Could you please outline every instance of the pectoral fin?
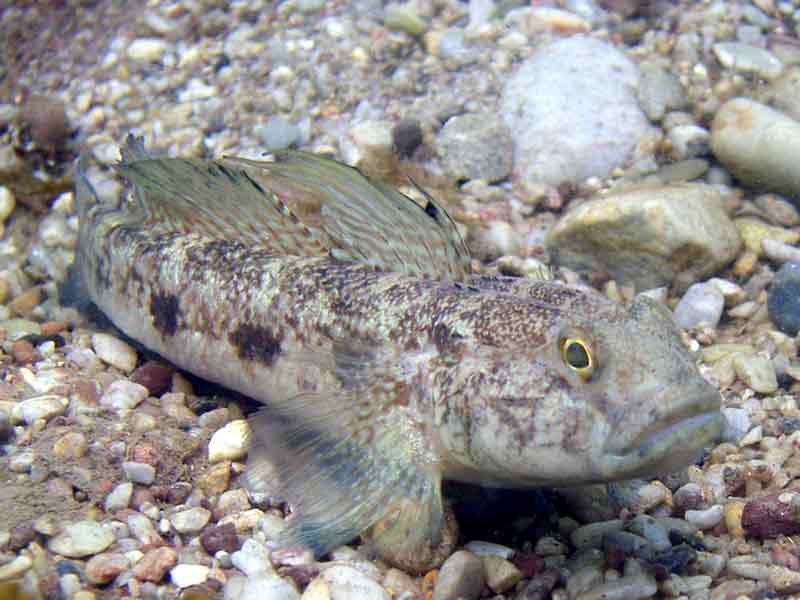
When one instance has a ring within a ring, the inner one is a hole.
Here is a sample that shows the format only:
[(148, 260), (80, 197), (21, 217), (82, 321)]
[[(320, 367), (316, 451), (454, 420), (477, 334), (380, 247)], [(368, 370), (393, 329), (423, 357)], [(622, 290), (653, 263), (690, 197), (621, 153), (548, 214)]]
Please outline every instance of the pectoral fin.
[[(399, 551), (402, 556), (418, 554), (426, 547), (441, 544), (444, 527), (440, 468), (428, 432), (429, 426), (420, 417), (415, 394), (402, 369), (393, 364), (382, 369), (366, 364), (359, 368), (354, 358), (337, 361), (334, 356), (331, 365), (342, 379), (342, 387), (333, 394), (309, 394), (273, 403), (251, 420), (254, 443), (251, 448), (248, 478), (251, 487), (272, 474), (264, 471), (267, 463), (276, 466), (282, 498), (288, 499), (293, 509), (290, 525), (281, 543), (287, 545), (305, 545), (321, 555), (369, 530), (369, 539), (385, 557)], [(369, 378), (353, 372), (369, 370)]]

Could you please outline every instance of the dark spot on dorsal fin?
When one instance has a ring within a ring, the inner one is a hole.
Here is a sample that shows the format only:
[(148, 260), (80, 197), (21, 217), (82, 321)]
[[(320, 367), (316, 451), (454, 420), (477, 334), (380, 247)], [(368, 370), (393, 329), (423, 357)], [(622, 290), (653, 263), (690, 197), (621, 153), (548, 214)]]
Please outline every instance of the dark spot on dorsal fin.
[(429, 200), (426, 204), (424, 209), (427, 215), (430, 216), (433, 220), (438, 222), (438, 218), (439, 212), (437, 208), (434, 203)]
[(166, 294), (152, 293), (150, 301), (150, 311), (153, 317), (155, 328), (166, 336), (170, 336), (174, 335), (178, 327), (178, 319), (179, 303), (177, 297), (171, 294)]
[(262, 186), (252, 179), (246, 171), (242, 170), (241, 172), (244, 177), (251, 183), (254, 188), (262, 194), (266, 194), (266, 193)]
[(238, 355), (241, 359), (260, 362), (270, 367), (279, 351), (283, 335), (277, 334), (268, 328), (249, 324), (242, 324), (229, 335), (229, 341), (237, 350)]
[(216, 163), (217, 167), (219, 170), (221, 172), (227, 177), (230, 182), (235, 184), (236, 183), (236, 179), (233, 173), (223, 165), (219, 163)]

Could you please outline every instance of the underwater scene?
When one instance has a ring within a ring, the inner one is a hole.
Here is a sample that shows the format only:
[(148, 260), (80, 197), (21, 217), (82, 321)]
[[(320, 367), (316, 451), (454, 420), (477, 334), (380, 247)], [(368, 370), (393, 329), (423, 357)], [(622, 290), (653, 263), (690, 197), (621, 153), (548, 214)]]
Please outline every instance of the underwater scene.
[(9, 0), (0, 7), (0, 600), (482, 600), (735, 600), (800, 596), (800, 0), (148, 0)]

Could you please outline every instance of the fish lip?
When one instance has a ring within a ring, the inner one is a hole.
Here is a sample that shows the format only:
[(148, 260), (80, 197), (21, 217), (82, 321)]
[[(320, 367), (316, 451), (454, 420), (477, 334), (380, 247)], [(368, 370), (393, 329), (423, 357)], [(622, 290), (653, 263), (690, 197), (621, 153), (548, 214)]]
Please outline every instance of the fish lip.
[(621, 479), (672, 472), (696, 461), (700, 456), (704, 448), (720, 438), (724, 421), (722, 413), (718, 408), (677, 419), (655, 430), (649, 429), (644, 431), (625, 449), (607, 452), (602, 459), (602, 469), (608, 479)]

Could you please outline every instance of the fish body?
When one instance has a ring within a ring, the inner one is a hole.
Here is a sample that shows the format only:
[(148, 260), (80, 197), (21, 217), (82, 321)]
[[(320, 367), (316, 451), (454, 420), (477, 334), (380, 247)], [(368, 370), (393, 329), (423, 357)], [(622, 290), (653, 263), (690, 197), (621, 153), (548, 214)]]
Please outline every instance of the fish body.
[(88, 296), (123, 332), (180, 367), (260, 401), (266, 407), (252, 422), (249, 479), (256, 488), (273, 466), (294, 511), (284, 542), (306, 544), (321, 554), (365, 531), (385, 557), (414, 571), (430, 567), (449, 527), (440, 491), (442, 478), (506, 487), (563, 486), (611, 481), (672, 471), (691, 463), (721, 431), (720, 396), (699, 374), (667, 310), (643, 296), (625, 308), (592, 291), (548, 281), (473, 276), (465, 246), (443, 208), (430, 197), (424, 206), (342, 164), (303, 153), (279, 154), (274, 162), (149, 158), (139, 140), (128, 139), (118, 171), (129, 182), (129, 194), (118, 204), (100, 203), (80, 166), (77, 178), (80, 230), (73, 275)]

